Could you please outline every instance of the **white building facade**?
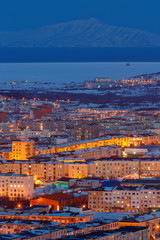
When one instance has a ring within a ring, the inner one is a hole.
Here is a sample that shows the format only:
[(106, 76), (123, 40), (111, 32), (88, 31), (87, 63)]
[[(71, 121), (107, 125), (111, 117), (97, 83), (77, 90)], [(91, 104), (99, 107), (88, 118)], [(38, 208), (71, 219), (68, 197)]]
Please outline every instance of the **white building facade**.
[(16, 174), (12, 172), (8, 172), (10, 173), (0, 174), (0, 197), (7, 197), (10, 199), (19, 199), (17, 198), (24, 199), (29, 199), (33, 196), (34, 190), (34, 179), (32, 175), (28, 175)]

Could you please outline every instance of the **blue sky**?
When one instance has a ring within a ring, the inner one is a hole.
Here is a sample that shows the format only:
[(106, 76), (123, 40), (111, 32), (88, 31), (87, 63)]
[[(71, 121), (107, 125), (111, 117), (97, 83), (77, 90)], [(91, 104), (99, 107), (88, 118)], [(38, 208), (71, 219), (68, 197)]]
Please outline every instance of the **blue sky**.
[(153, 32), (160, 34), (160, 0), (0, 0), (0, 31), (8, 31), (12, 30), (15, 31), (23, 29), (32, 29), (41, 27), (41, 26), (70, 21), (78, 19), (83, 19), (96, 18), (101, 21), (105, 23), (120, 26), (132, 28), (136, 28)]

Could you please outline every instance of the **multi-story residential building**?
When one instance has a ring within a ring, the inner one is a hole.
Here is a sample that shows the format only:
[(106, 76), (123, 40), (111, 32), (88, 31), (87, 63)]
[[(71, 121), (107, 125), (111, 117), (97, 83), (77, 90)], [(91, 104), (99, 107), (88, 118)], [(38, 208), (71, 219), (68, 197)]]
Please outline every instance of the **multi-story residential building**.
[(117, 83), (119, 84), (132, 86), (137, 85), (145, 85), (149, 84), (149, 85), (153, 84), (153, 85), (157, 84), (158, 80), (159, 79), (153, 78), (144, 78), (140, 77), (138, 78), (132, 78), (119, 80)]
[(152, 132), (153, 133), (148, 133), (135, 136), (134, 137), (130, 137), (130, 142), (131, 146), (149, 145), (154, 145), (155, 143), (155, 145), (160, 143), (160, 135)]
[[(21, 233), (17, 232), (12, 234), (1, 234), (0, 236), (1, 240), (11, 240), (9, 239), (18, 240), (42, 240), (55, 239), (59, 239), (63, 236), (67, 234), (67, 230), (65, 227), (61, 226), (44, 226), (42, 227), (37, 228), (33, 228), (20, 232)], [(11, 227), (13, 226), (8, 226), (8, 228)], [(10, 232), (9, 230), (8, 232)]]
[(35, 142), (33, 141), (13, 141), (12, 144), (12, 159), (19, 160), (26, 160), (30, 157), (35, 155)]
[(52, 105), (50, 104), (44, 104), (42, 105), (36, 106), (31, 108), (30, 111), (30, 113), (29, 114), (31, 119), (37, 118), (41, 118), (41, 117), (46, 115), (50, 113), (52, 113)]
[(158, 176), (160, 172), (160, 161), (157, 159), (150, 159), (145, 158), (139, 159), (131, 159), (133, 158), (127, 159), (110, 158), (106, 159), (103, 159), (89, 162), (88, 165), (88, 173), (89, 175), (93, 175), (97, 177), (102, 177), (106, 178), (115, 177), (120, 177), (124, 178), (126, 176), (134, 174), (150, 176)]
[(146, 227), (122, 227), (120, 228), (115, 230), (111, 230), (105, 231), (104, 230), (100, 231), (94, 231), (90, 233), (86, 234), (82, 233), (84, 234), (73, 236), (65, 236), (60, 239), (65, 240), (81, 240), (79, 239), (91, 240), (95, 239), (102, 240), (132, 240), (139, 239), (148, 240), (148, 228)]
[(34, 181), (33, 176), (17, 174), (10, 172), (5, 174), (0, 174), (0, 196), (3, 197), (8, 197), (11, 199), (19, 199), (17, 198), (29, 199), (33, 196), (34, 188)]
[(114, 219), (104, 219), (100, 218), (102, 219), (93, 219), (93, 221), (85, 223), (79, 223), (75, 225), (71, 224), (72, 225), (67, 225), (68, 233), (67, 235), (70, 236), (75, 236), (79, 235), (86, 234), (90, 233), (94, 231), (104, 231), (118, 229), (119, 223), (119, 221)]
[[(108, 146), (101, 147), (95, 148), (88, 148), (84, 149), (76, 150), (72, 152), (71, 153), (72, 157), (74, 154), (74, 156), (79, 157), (83, 157), (85, 159), (94, 159), (92, 158), (98, 159), (103, 158), (116, 156), (121, 157), (122, 155), (122, 148), (115, 145), (110, 145)], [(69, 153), (70, 152), (67, 152), (67, 156)]]
[(96, 139), (92, 139), (84, 141), (74, 142), (64, 144), (56, 146), (53, 146), (51, 149), (51, 153), (58, 153), (66, 151), (74, 151), (79, 149), (94, 148), (111, 145), (115, 145), (123, 147), (128, 146), (129, 148), (130, 144), (130, 139), (129, 137), (121, 136), (109, 136), (105, 137)]
[(85, 87), (88, 88), (105, 88), (109, 87), (109, 84), (112, 84), (110, 83), (115, 84), (111, 82), (111, 79), (109, 78), (95, 78), (94, 81), (85, 81)]
[[(92, 149), (106, 146), (115, 145), (123, 147), (129, 147), (131, 142), (135, 140), (137, 145), (139, 144), (137, 138), (133, 138), (132, 141), (130, 137), (118, 136), (111, 137), (111, 136), (101, 138), (97, 139), (86, 140), (88, 141), (73, 142), (57, 145), (56, 146), (39, 148), (35, 151), (34, 150), (34, 143), (30, 143), (31, 141), (26, 142), (27, 145), (28, 143), (28, 146), (22, 146), (21, 148), (21, 145), (25, 145), (25, 142), (26, 141), (13, 141), (12, 144), (12, 159), (20, 160), (24, 160), (31, 156), (45, 154), (56, 153), (60, 153), (65, 151), (69, 151), (69, 152), (77, 150), (85, 149), (90, 148)], [(150, 136), (144, 137), (147, 139), (145, 143), (148, 144), (152, 142), (153, 141), (153, 137), (157, 139), (160, 139), (158, 138), (159, 134), (154, 136)], [(155, 140), (158, 141), (160, 141), (159, 140)]]
[(125, 179), (120, 182), (120, 185), (123, 186), (133, 186), (140, 187), (144, 185), (156, 186), (160, 185), (160, 179), (158, 178), (144, 178), (134, 179), (130, 178), (132, 179)]
[(52, 179), (54, 180), (58, 175), (56, 172), (56, 164), (53, 162), (46, 162), (48, 163), (42, 162), (38, 162), (34, 161), (30, 162), (26, 161), (15, 161), (11, 162), (5, 162), (4, 164), (0, 164), (0, 170), (2, 173), (13, 172), (17, 174), (35, 175), (35, 178), (48, 180)]
[(53, 119), (55, 120), (49, 119), (44, 119), (43, 122), (43, 129), (46, 130), (54, 131), (56, 133), (54, 134), (61, 132), (61, 133), (65, 133), (66, 135), (67, 122), (63, 120), (59, 119)]
[(26, 174), (33, 175), (36, 177), (34, 178), (49, 180), (53, 180), (58, 179), (61, 177), (80, 178), (84, 178), (88, 176), (88, 165), (80, 159), (78, 159), (79, 161), (76, 158), (71, 161), (67, 162), (65, 162), (65, 158), (63, 161), (56, 161), (52, 160), (47, 162), (48, 161), (17, 161), (7, 162), (0, 164), (0, 171), (3, 173), (11, 172), (15, 172), (17, 174)]
[(30, 174), (34, 176), (39, 179), (53, 180), (58, 179), (62, 177), (79, 178), (84, 178), (88, 176), (93, 177), (106, 178), (104, 179), (113, 178), (120, 178), (118, 177), (124, 178), (129, 175), (136, 174), (140, 176), (159, 176), (160, 172), (160, 160), (156, 159), (132, 159), (112, 158), (87, 161), (85, 163), (84, 159), (76, 158), (68, 158), (66, 157), (53, 159), (49, 156), (45, 155), (44, 159), (37, 158), (35, 155), (36, 160), (24, 161), (15, 160), (11, 161), (5, 161), (1, 160), (0, 169), (1, 173), (14, 172), (17, 174)]
[[(113, 137), (108, 136), (103, 138), (86, 140), (87, 141), (71, 142), (53, 146), (49, 148), (46, 148), (46, 147), (42, 149), (38, 148), (35, 153), (37, 155), (48, 154), (52, 153), (56, 153), (71, 152), (75, 151), (80, 150), (90, 149), (90, 152), (95, 151), (97, 147), (97, 152), (99, 152), (101, 147), (113, 145), (116, 146), (114, 145), (121, 147), (128, 146), (129, 148), (130, 144), (130, 138), (128, 137), (119, 136)], [(116, 152), (113, 154), (116, 155)], [(95, 153), (94, 155), (96, 155)], [(87, 153), (87, 150), (86, 151)], [(110, 156), (110, 153), (109, 154)]]
[[(0, 231), (2, 232), (0, 236), (2, 240), (7, 239), (13, 239), (18, 240), (25, 239), (33, 240), (61, 239), (93, 239), (97, 238), (101, 240), (126, 240), (131, 239), (129, 240), (139, 239), (148, 240), (148, 228), (146, 227), (134, 226), (122, 227), (118, 228), (118, 223), (114, 220), (94, 220), (90, 222), (84, 223), (78, 223), (65, 226), (59, 226), (56, 222), (46, 221), (45, 222), (36, 220), (29, 221), (27, 220), (23, 220), (13, 219), (10, 221), (4, 219), (0, 221), (1, 225)], [(45, 227), (42, 225), (45, 224)], [(38, 226), (39, 223), (39, 228)]]
[(9, 212), (0, 212), (0, 218), (5, 219), (15, 219), (32, 220), (36, 220), (49, 221), (61, 223), (65, 225), (67, 224), (83, 222), (88, 222), (93, 220), (93, 212), (89, 211), (90, 210), (85, 210), (79, 207), (73, 207), (69, 206), (71, 207), (67, 207), (62, 211), (53, 211), (52, 213), (44, 212), (41, 215), (39, 212), (29, 213), (22, 212), (17, 215), (17, 213)]
[(74, 133), (75, 141), (79, 141), (83, 140), (94, 139), (99, 137), (99, 131), (98, 124), (89, 123), (85, 122), (81, 121), (83, 122), (79, 122), (79, 124), (74, 127)]
[(41, 130), (33, 131), (29, 129), (25, 129), (22, 131), (17, 131), (16, 133), (16, 137), (19, 139), (27, 141), (30, 139), (28, 138), (38, 138), (42, 137), (46, 138), (50, 137), (52, 133), (48, 130)]
[(3, 156), (5, 160), (12, 160), (12, 149), (10, 148), (6, 148), (1, 150), (2, 156)]
[(106, 212), (106, 211), (135, 212), (145, 212), (150, 210), (148, 209), (160, 209), (160, 187), (158, 186), (148, 185), (144, 185), (140, 187), (126, 186), (109, 187), (105, 188), (98, 188), (94, 190), (89, 190), (88, 201), (88, 207), (95, 211)]
[(56, 179), (60, 178), (61, 177), (78, 178), (84, 178), (88, 176), (88, 165), (84, 162), (74, 162), (66, 163), (60, 162), (62, 163), (57, 163), (56, 166)]
[[(9, 234), (19, 233), (23, 231), (26, 231), (30, 229), (35, 229), (41, 227), (43, 227), (45, 223), (46, 228), (47, 227), (53, 227), (54, 225), (58, 225), (58, 222), (57, 224), (49, 221), (48, 222), (46, 221), (31, 220), (33, 221), (24, 220), (12, 219), (12, 221), (9, 221), (4, 219), (0, 219), (0, 234)], [(118, 226), (118, 223), (117, 224)], [(1, 235), (0, 236), (1, 238)]]
[(115, 158), (116, 159), (109, 158), (111, 159), (105, 159), (93, 161), (88, 163), (88, 174), (91, 175), (98, 177), (104, 178), (117, 177), (123, 177), (132, 174), (137, 173), (138, 175), (139, 171), (139, 162), (137, 161), (128, 160), (124, 161), (119, 159), (119, 160)]
[(18, 125), (20, 129), (31, 129), (33, 131), (39, 131), (44, 129), (43, 124), (43, 122), (38, 120), (32, 119), (34, 120), (30, 120), (26, 119), (28, 120), (24, 119), (22, 119), (18, 121)]
[(153, 212), (146, 214), (142, 214), (134, 217), (132, 216), (125, 217), (121, 220), (119, 222), (119, 227), (130, 226), (138, 226), (147, 227), (148, 229), (148, 239), (159, 239), (160, 237), (160, 211), (155, 211), (157, 212)]

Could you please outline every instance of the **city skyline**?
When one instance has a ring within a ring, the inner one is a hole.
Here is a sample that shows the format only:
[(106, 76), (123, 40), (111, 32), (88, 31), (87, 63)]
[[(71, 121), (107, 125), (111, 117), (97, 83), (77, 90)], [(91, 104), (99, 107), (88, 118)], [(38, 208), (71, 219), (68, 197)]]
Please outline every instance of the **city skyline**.
[(57, 240), (112, 240), (160, 240), (160, 53), (160, 17), (159, 12), (160, 2), (147, 0), (138, 1), (118, 0), (66, 0), (1, 0), (0, 5), (0, 240)]

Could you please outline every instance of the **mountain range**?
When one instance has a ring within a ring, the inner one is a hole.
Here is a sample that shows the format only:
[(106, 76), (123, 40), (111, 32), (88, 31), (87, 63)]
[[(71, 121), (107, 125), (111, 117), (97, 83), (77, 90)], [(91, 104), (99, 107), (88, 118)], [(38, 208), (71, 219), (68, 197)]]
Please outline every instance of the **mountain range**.
[(42, 48), (48, 47), (160, 47), (160, 35), (158, 34), (136, 29), (134, 29), (119, 27), (106, 24), (96, 19), (89, 19), (87, 20), (77, 20), (68, 22), (45, 26), (38, 29), (32, 30), (24, 30), (13, 32), (0, 31), (0, 47), (28, 47), (33, 48), (38, 47)]

